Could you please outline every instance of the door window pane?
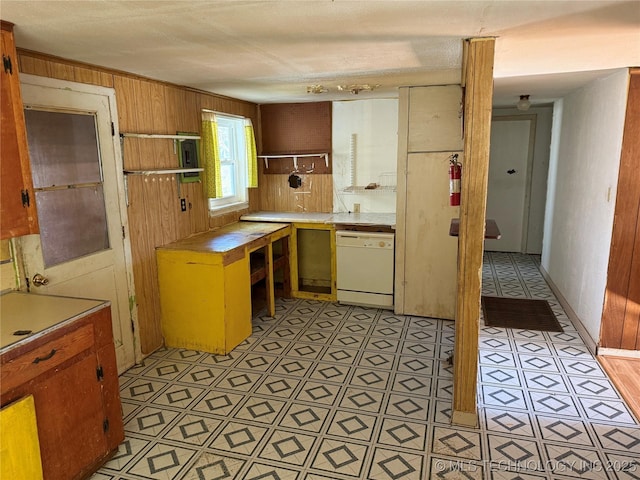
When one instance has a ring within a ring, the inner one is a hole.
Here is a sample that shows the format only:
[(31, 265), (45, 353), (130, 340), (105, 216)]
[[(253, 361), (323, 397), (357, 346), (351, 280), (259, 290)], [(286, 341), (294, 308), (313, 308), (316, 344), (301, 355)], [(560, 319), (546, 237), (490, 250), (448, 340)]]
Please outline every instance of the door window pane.
[(34, 188), (44, 188), (54, 186), (101, 182), (99, 156), (94, 115), (87, 114), (66, 113), (26, 109), (25, 113), (30, 159), (32, 169)]
[(50, 267), (64, 262), (109, 248), (109, 243), (102, 185), (77, 188), (36, 191), (36, 201), (40, 226), (41, 242), (45, 266)]

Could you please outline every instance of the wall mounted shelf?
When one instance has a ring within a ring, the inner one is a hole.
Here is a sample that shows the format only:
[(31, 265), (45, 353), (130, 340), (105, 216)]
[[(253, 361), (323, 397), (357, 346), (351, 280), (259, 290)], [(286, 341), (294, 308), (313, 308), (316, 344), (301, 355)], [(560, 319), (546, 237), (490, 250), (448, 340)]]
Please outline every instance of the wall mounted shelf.
[[(124, 170), (124, 179), (125, 197), (126, 205), (129, 206), (128, 191), (128, 184), (127, 179), (128, 175), (145, 175), (143, 176), (174, 174), (176, 175), (178, 197), (181, 198), (180, 174), (190, 173), (203, 172), (205, 168), (165, 168), (163, 169), (146, 169)], [(123, 161), (124, 159), (124, 138), (131, 138), (162, 139), (169, 139), (174, 141), (174, 153), (177, 153), (177, 143), (186, 140), (199, 140), (201, 136), (197, 135), (165, 134), (124, 133), (120, 133), (120, 138)]]
[(153, 175), (174, 174), (191, 173), (204, 171), (204, 168), (178, 168), (174, 169), (166, 169), (144, 170), (124, 170), (124, 175)]
[(327, 168), (329, 167), (328, 153), (314, 153), (310, 154), (290, 154), (268, 155), (260, 155), (257, 157), (263, 159), (265, 164), (265, 168), (269, 169), (269, 159), (276, 159), (291, 158), (293, 159), (294, 167), (297, 171), (298, 165), (298, 158), (306, 158), (315, 157), (324, 158), (324, 161)]
[(180, 141), (183, 140), (193, 140), (191, 139), (199, 140), (201, 136), (195, 135), (182, 135), (160, 134), (152, 134), (130, 133), (121, 133), (120, 136), (122, 138), (126, 137), (133, 138), (138, 138), (161, 139), (171, 139)]
[(364, 193), (366, 194), (373, 193), (371, 194), (384, 193), (396, 193), (396, 186), (383, 186), (379, 185), (374, 188), (368, 188), (365, 186), (350, 186), (346, 187), (341, 191), (344, 193), (348, 193), (353, 194), (357, 193), (360, 194)]

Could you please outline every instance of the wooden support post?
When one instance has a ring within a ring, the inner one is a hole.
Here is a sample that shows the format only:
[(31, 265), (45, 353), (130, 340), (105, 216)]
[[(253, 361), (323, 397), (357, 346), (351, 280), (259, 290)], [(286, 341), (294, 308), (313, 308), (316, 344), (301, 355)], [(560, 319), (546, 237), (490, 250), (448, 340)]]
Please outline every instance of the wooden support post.
[(476, 396), (477, 396), (478, 345), (483, 253), (489, 158), (493, 87), (494, 38), (478, 38), (465, 41), (465, 61), (463, 67), (463, 82), (466, 89), (464, 99), (464, 159), (462, 176), (458, 265), (458, 281), (455, 332), (453, 400), (451, 423), (474, 427), (478, 425)]

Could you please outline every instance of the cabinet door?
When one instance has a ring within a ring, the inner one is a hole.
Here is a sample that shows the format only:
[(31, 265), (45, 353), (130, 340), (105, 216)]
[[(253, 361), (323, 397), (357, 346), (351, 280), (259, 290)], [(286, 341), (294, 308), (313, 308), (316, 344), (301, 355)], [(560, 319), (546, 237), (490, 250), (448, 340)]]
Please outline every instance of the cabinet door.
[(5, 407), (0, 410), (0, 432), (3, 432), (2, 441), (0, 445), (0, 478), (19, 480), (39, 480), (43, 478), (41, 465), (33, 397), (29, 395)]
[(18, 75), (18, 62), (12, 33), (3, 21), (1, 34), (2, 54), (3, 65), (0, 69), (1, 104), (0, 108), (1, 119), (0, 190), (1, 195), (0, 210), (0, 238), (4, 239), (38, 232), (36, 210), (29, 162), (22, 100), (20, 94), (20, 85)]
[(463, 145), (462, 126), (462, 91), (460, 85), (446, 85), (443, 86), (413, 87), (409, 89), (408, 152), (429, 152), (457, 150), (462, 150)]
[(108, 427), (105, 432), (106, 439), (108, 450), (112, 450), (117, 448), (124, 438), (124, 431), (121, 402), (120, 400), (118, 375), (116, 363), (116, 355), (114, 347), (111, 343), (97, 350), (97, 355), (99, 366), (102, 370), (101, 390), (105, 418), (108, 422)]
[(51, 479), (68, 479), (83, 478), (95, 464), (97, 459), (103, 457), (107, 449), (106, 427), (102, 399), (101, 385), (97, 377), (97, 360), (95, 354), (91, 353), (82, 359), (64, 369), (57, 372), (34, 385), (33, 392), (35, 403), (44, 478)]
[(451, 219), (459, 217), (459, 207), (449, 207), (448, 159), (452, 152), (409, 154), (407, 165), (407, 200), (405, 230), (401, 236), (404, 247), (404, 314), (447, 319), (454, 319), (457, 293), (457, 256), (458, 244), (457, 237), (448, 236)]
[(333, 302), (337, 301), (336, 277), (335, 273), (336, 267), (335, 228), (329, 225), (312, 223), (295, 223), (293, 227), (291, 238), (291, 274), (292, 296), (296, 298), (303, 298), (323, 300)]

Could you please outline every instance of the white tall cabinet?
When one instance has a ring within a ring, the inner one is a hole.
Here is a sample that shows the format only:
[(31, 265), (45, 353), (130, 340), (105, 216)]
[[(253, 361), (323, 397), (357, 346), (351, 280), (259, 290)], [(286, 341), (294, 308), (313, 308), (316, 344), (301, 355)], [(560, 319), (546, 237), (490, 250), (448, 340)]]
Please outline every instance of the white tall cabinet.
[(450, 219), (459, 217), (459, 207), (449, 207), (449, 182), (448, 171), (450, 155), (457, 153), (462, 164), (463, 137), (462, 130), (462, 90), (459, 85), (405, 87), (399, 88), (399, 104), (396, 230), (395, 313), (446, 319), (455, 319), (456, 306), (458, 237), (449, 236)]

